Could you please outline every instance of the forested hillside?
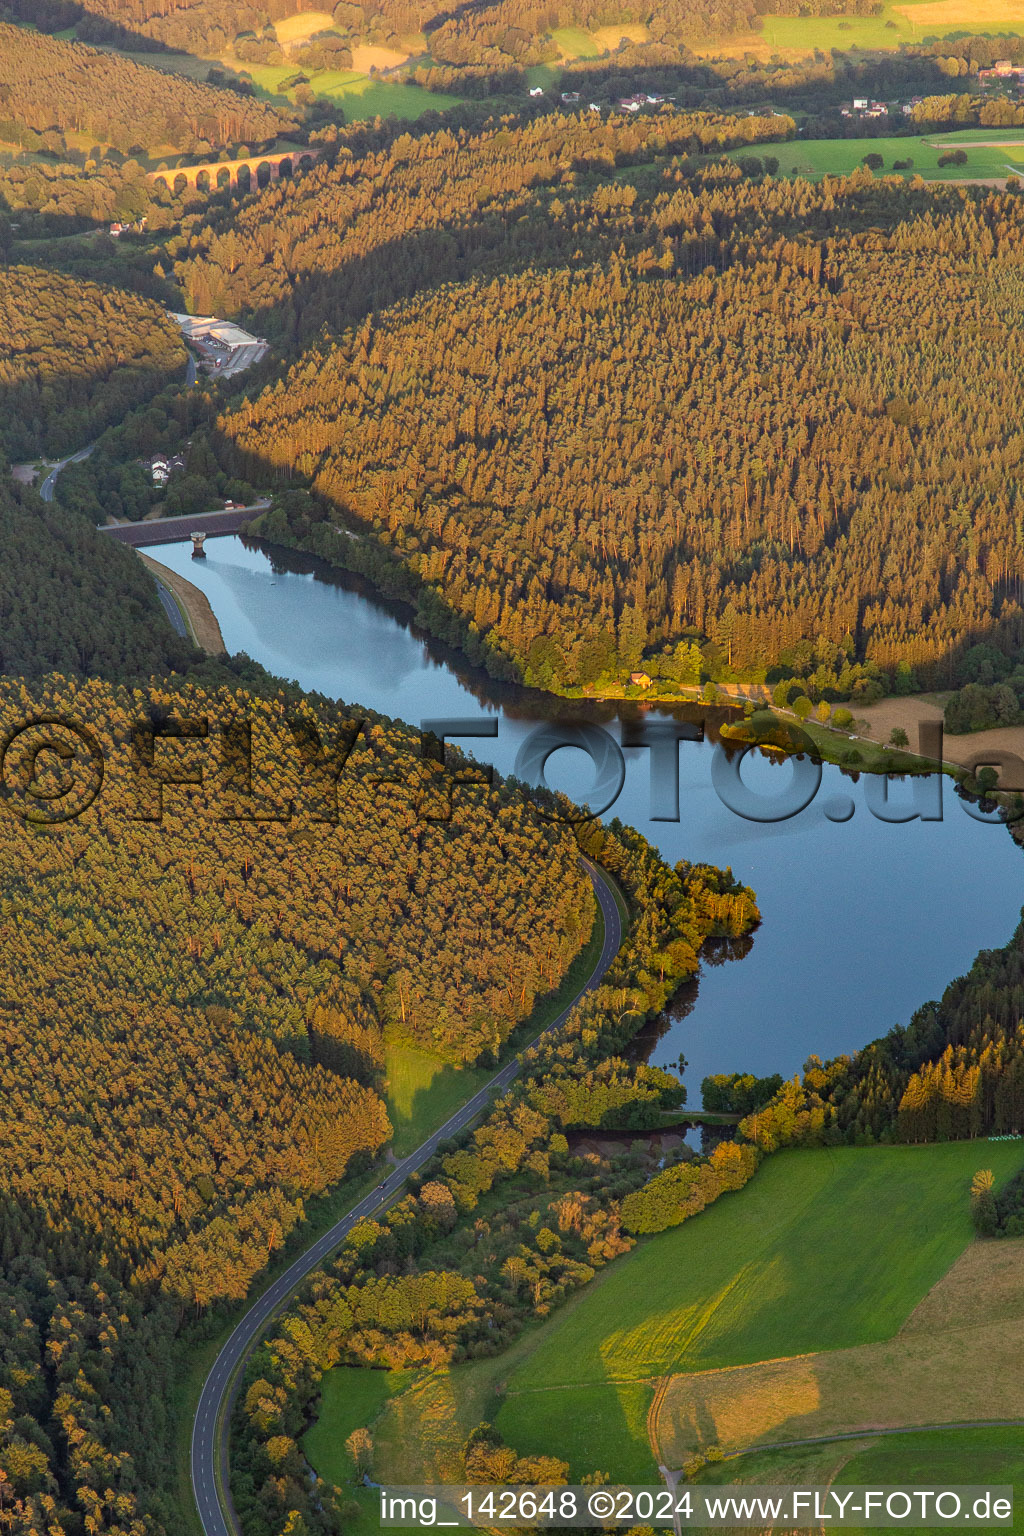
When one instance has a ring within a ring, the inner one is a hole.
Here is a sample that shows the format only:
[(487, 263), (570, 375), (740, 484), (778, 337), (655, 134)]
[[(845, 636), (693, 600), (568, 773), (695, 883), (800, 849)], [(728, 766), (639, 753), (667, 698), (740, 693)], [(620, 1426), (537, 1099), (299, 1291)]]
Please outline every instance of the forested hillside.
[[(238, 1301), (315, 1197), (376, 1154), (389, 1133), (375, 1054), (385, 1036), (427, 1041), (457, 1058), (487, 1055), (572, 959), (592, 922), (593, 899), (570, 836), (535, 816), (511, 790), (461, 792), (452, 821), (427, 821), (423, 800), (446, 789), (445, 770), (422, 760), (418, 734), (372, 716), (337, 781), (337, 820), (331, 825), (334, 777), (349, 724), (335, 710), (232, 688), (133, 691), (51, 677), (31, 688), (10, 681), (0, 691), (2, 730), (11, 732), (31, 717), (60, 716), (74, 724), (16, 736), (5, 757), (5, 812), (0, 822), (4, 941), (0, 961), (4, 1048), (0, 1174), (0, 1310), (1, 1510), (25, 1536), (82, 1528), (126, 1534), (176, 1529), (170, 1510), (172, 1422), (167, 1394), (182, 1326), (220, 1301)], [(184, 745), (155, 738), (197, 718), (208, 720), (210, 736)], [(79, 817), (50, 825), (66, 804), (79, 809), (96, 785), (96, 749), (106, 758), (100, 791)], [(156, 777), (200, 779), (204, 788), (165, 789), (162, 821)], [(291, 797), (294, 821), (260, 819)], [(252, 750), (229, 732), (232, 719), (252, 728)]]
[(144, 67), (131, 60), (0, 22), (0, 138), (11, 139), (5, 126), (83, 134), (127, 153), (163, 149), (216, 149), (229, 144), (269, 142), (295, 125), (291, 117), (250, 97), (196, 82), (187, 77)]
[(30, 22), (43, 31), (58, 31), (75, 25), (79, 36), (88, 41), (139, 46), (144, 38), (168, 48), (210, 56), (220, 55), (238, 34), (261, 29), (267, 20), (279, 20), (303, 10), (329, 8), (307, 0), (7, 0), (9, 10), (20, 20)]
[[(259, 33), (264, 25), (310, 9), (333, 11), (334, 27), (344, 36), (388, 45), (426, 31), (433, 60), (459, 66), (529, 64), (558, 54), (549, 37), (553, 28), (572, 26), (594, 28), (613, 23), (640, 24), (659, 48), (678, 54), (684, 44), (757, 28), (762, 13), (794, 11), (794, 0), (640, 0), (595, 7), (590, 0), (559, 0), (555, 4), (532, 0), (497, 0), (493, 3), (453, 6), (449, 0), (339, 0), (335, 5), (289, 0), (124, 0), (8, 0), (15, 15), (55, 30), (77, 22), (81, 35), (94, 40), (120, 40), (129, 35), (149, 37), (168, 47), (206, 54), (221, 54), (239, 34)], [(801, 0), (801, 15), (870, 14), (871, 0)]]
[(156, 587), (133, 552), (99, 534), (89, 522), (55, 504), (42, 503), (34, 492), (23, 490), (10, 479), (0, 458), (0, 672), (30, 677), (58, 669), (66, 673), (124, 679), (144, 677), (186, 667), (196, 657), (192, 646), (174, 635), (157, 598)]
[[(464, 63), (495, 62), (505, 59), (532, 65), (545, 56), (544, 39), (554, 27), (578, 26), (592, 28), (614, 23), (643, 25), (656, 48), (638, 47), (631, 51), (639, 57), (650, 51), (656, 63), (686, 50), (686, 45), (737, 32), (758, 30), (762, 14), (795, 11), (794, 0), (687, 0), (633, 0), (596, 9), (588, 0), (562, 0), (554, 5), (545, 0), (499, 0), (495, 3), (452, 8), (441, 22), (429, 28), (432, 57), (442, 62)], [(801, 15), (870, 14), (872, 0), (807, 0), (798, 7)]]
[[(300, 179), (277, 185), (228, 221), (215, 220), (198, 232), (174, 269), (195, 312), (244, 313), (288, 344), (316, 338), (325, 324), (333, 329), (414, 292), (481, 271), (497, 275), (533, 266), (568, 264), (581, 250), (599, 257), (612, 242), (661, 257), (663, 236), (630, 185), (608, 185), (573, 196), (576, 181), (650, 163), (660, 156), (718, 151), (785, 138), (795, 130), (789, 118), (668, 112), (631, 122), (551, 114), (523, 126), (493, 125), (479, 131), (441, 129), (425, 135), (391, 135), (391, 142), (340, 155), (333, 169), (322, 165)], [(695, 221), (701, 262), (719, 259), (715, 228), (725, 212), (725, 199), (712, 188)]]
[(82, 447), (107, 426), (116, 423), (133, 406), (162, 389), (186, 368), (187, 353), (177, 326), (157, 304), (122, 290), (106, 288), (34, 266), (0, 266), (0, 448), (14, 461), (46, 455), (58, 458)]
[[(280, 385), (223, 420), (247, 479), (305, 477), (340, 521), (371, 536), (428, 598), (434, 626), (498, 672), (561, 687), (628, 672), (665, 647), (695, 636), (713, 642), (730, 672), (762, 674), (795, 645), (822, 637), (888, 669), (910, 665), (922, 680), (946, 681), (958, 650), (985, 636), (1009, 647), (1021, 643), (1018, 500), (1024, 439), (1017, 428), (1019, 384), (1004, 338), (1024, 317), (1019, 258), (1024, 206), (1014, 193), (934, 194), (859, 178), (822, 184), (746, 179), (737, 171), (708, 183), (686, 181), (644, 203), (629, 186), (559, 193), (553, 220), (603, 233), (606, 254), (600, 264), (436, 288), (311, 351)], [(300, 541), (329, 558), (349, 559), (329, 521), (305, 530)], [(640, 230), (623, 251), (616, 226)]]

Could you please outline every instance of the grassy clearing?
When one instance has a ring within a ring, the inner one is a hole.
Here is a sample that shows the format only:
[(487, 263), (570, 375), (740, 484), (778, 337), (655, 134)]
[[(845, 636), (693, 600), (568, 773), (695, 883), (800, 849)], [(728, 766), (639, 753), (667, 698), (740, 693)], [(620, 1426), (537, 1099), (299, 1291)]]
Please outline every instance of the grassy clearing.
[(413, 120), (430, 111), (442, 112), (461, 104), (463, 98), (451, 94), (426, 90), (414, 85), (397, 82), (380, 82), (367, 77), (358, 77), (332, 85), (330, 72), (310, 77), (312, 89), (319, 95), (328, 96), (342, 105), (349, 120), (363, 120), (379, 116)]
[(328, 31), (335, 31), (332, 14), (325, 11), (306, 11), (273, 23), (278, 41), (283, 48), (290, 49), (299, 47), (317, 32)]
[(432, 1053), (409, 1046), (397, 1045), (388, 1048), (386, 1055), (387, 1088), (386, 1101), (394, 1129), (393, 1150), (400, 1159), (414, 1150), (433, 1127), (442, 1123), (494, 1075), (492, 1070), (481, 1068), (458, 1069)]
[(408, 1385), (411, 1373), (403, 1371), (385, 1371), (355, 1368), (338, 1368), (325, 1376), (318, 1421), (300, 1441), (303, 1452), (310, 1464), (326, 1482), (343, 1490), (345, 1498), (359, 1506), (359, 1514), (346, 1519), (346, 1536), (375, 1536), (379, 1529), (379, 1505), (376, 1491), (356, 1483), (356, 1469), (345, 1447), (345, 1441), (355, 1428), (373, 1425), (391, 1397)]
[(553, 40), (559, 47), (563, 57), (567, 59), (582, 58), (591, 58), (599, 56), (602, 50), (595, 38), (583, 28), (570, 26), (554, 29), (551, 34)]
[(303, 1437), (302, 1448), (310, 1463), (327, 1482), (340, 1486), (351, 1480), (356, 1467), (344, 1445), (355, 1428), (372, 1425), (390, 1399), (408, 1385), (411, 1378), (411, 1372), (374, 1370), (351, 1367), (338, 1367), (324, 1378), (318, 1422)]
[(602, 52), (616, 50), (622, 42), (642, 43), (650, 41), (651, 35), (648, 27), (641, 23), (619, 23), (595, 28), (592, 35)]
[(577, 26), (569, 26), (553, 29), (550, 35), (559, 48), (563, 59), (594, 58), (614, 52), (624, 42), (642, 43), (650, 40), (650, 30), (643, 24), (623, 23), (597, 27), (591, 31)]
[(651, 1382), (629, 1382), (540, 1393), (511, 1393), (503, 1400), (494, 1423), (507, 1441), (523, 1454), (555, 1454), (569, 1462), (571, 1480), (599, 1471), (620, 1480), (638, 1484), (658, 1483), (660, 1477), (647, 1435), (647, 1416), (655, 1393)]
[(384, 70), (395, 69), (408, 61), (409, 51), (400, 51), (380, 46), (356, 44), (352, 50), (354, 70), (367, 74), (371, 69)]
[[(974, 177), (999, 178), (1024, 173), (1024, 135), (1018, 130), (1006, 137), (1010, 141), (987, 145), (964, 139), (968, 159), (965, 165), (939, 166), (939, 157), (948, 151), (950, 143), (918, 137), (898, 137), (787, 141), (764, 149), (779, 160), (780, 172), (785, 175), (799, 175), (815, 180), (827, 175), (846, 175), (861, 167), (866, 154), (881, 154), (885, 163), (878, 175), (901, 175), (905, 180), (919, 174), (927, 180), (962, 180)], [(894, 161), (912, 160), (912, 166), (899, 172), (893, 169)], [(730, 153), (733, 159), (753, 152), (749, 148)]]
[(902, 4), (889, 2), (877, 17), (766, 15), (759, 32), (739, 34), (701, 44), (696, 51), (706, 56), (741, 56), (748, 52), (763, 60), (776, 52), (792, 60), (817, 50), (894, 50), (904, 43), (917, 43), (959, 31), (985, 35), (1020, 34), (1024, 29), (1024, 21), (1018, 0), (979, 0), (975, 5), (966, 0), (903, 0)]
[(724, 1367), (890, 1338), (971, 1240), (966, 1188), (975, 1170), (984, 1165), (1003, 1178), (1020, 1166), (1022, 1150), (1015, 1143), (986, 1143), (782, 1153), (768, 1160), (750, 1185), (678, 1228), (641, 1244), (631, 1255), (608, 1268), (584, 1293), (578, 1306), (562, 1312), (538, 1332), (532, 1352), (509, 1377), (509, 1391), (535, 1391), (569, 1385), (645, 1379), (670, 1372)]

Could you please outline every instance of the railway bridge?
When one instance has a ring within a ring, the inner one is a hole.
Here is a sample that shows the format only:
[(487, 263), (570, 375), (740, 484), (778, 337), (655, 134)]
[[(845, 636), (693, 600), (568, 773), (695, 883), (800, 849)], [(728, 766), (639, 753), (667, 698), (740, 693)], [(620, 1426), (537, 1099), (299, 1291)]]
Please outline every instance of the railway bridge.
[(242, 159), (170, 168), (147, 173), (147, 180), (154, 184), (163, 184), (172, 193), (188, 186), (197, 191), (215, 191), (225, 187), (245, 192), (301, 170), (309, 169), (324, 156), (319, 147), (304, 147), (275, 154), (256, 155)]

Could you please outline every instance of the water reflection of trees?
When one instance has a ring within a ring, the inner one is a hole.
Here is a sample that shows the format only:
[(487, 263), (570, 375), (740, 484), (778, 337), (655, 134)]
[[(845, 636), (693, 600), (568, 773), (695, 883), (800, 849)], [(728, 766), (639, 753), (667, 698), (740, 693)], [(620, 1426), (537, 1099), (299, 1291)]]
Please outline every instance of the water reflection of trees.
[[(672, 996), (665, 1008), (641, 1029), (624, 1052), (627, 1059), (634, 1062), (649, 1062), (659, 1044), (693, 1013), (699, 997), (700, 972), (695, 976), (683, 983)], [(721, 966), (731, 962), (744, 959), (752, 949), (756, 934), (708, 939), (701, 952), (702, 966)], [(699, 1107), (699, 1085), (689, 1084), (691, 1107)]]
[(693, 700), (675, 703), (659, 700), (656, 705), (637, 700), (568, 699), (519, 684), (502, 682), (470, 664), (463, 653), (450, 647), (417, 624), (412, 605), (385, 596), (362, 575), (333, 566), (317, 556), (250, 537), (242, 537), (243, 547), (263, 553), (275, 574), (288, 573), (312, 576), (314, 580), (356, 595), (389, 618), (419, 642), (426, 656), (437, 666), (449, 670), (480, 705), (499, 708), (511, 719), (582, 721), (605, 725), (617, 719), (630, 722), (661, 716), (703, 726), (705, 739), (718, 744), (720, 726), (737, 720), (736, 708)]

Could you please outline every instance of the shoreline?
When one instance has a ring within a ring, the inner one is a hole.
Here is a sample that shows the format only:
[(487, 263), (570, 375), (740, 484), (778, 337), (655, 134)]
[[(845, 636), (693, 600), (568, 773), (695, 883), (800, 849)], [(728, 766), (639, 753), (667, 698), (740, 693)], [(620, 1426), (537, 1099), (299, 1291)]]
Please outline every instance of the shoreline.
[(140, 559), (153, 576), (168, 589), (182, 610), (193, 641), (210, 656), (225, 656), (227, 652), (220, 627), (207, 598), (203, 592), (187, 580), (157, 561), (140, 549), (136, 551)]

